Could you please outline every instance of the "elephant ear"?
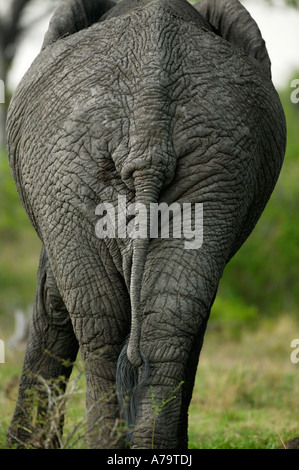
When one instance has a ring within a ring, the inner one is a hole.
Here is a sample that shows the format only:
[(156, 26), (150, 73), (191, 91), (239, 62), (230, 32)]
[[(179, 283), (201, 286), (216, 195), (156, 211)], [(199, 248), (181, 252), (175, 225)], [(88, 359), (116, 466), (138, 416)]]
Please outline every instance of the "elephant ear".
[(229, 42), (241, 48), (250, 56), (260, 62), (266, 74), (271, 77), (271, 64), (265, 44), (260, 31), (256, 23), (246, 9), (240, 4), (238, 0), (202, 0), (199, 4), (193, 5), (198, 12), (208, 21), (213, 28), (214, 32)]
[(42, 50), (49, 45), (61, 38), (75, 33), (90, 26), (98, 21), (110, 9), (116, 5), (112, 0), (65, 0), (55, 11), (50, 23), (49, 28), (45, 36), (44, 41), (42, 46)]

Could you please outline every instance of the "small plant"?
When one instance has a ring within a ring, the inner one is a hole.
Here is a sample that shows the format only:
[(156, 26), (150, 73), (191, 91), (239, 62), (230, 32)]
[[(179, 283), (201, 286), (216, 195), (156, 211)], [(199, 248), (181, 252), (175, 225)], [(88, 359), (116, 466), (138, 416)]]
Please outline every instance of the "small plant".
[[(72, 448), (76, 442), (86, 434), (86, 418), (85, 414), (69, 433), (63, 434), (64, 417), (71, 402), (78, 395), (83, 393), (79, 386), (79, 383), (84, 372), (81, 370), (70, 380), (67, 386), (64, 376), (53, 379), (46, 379), (38, 374), (32, 374), (35, 381), (34, 387), (27, 391), (27, 397), (24, 403), (24, 408), (29, 417), (27, 425), (20, 423), (11, 431), (11, 437), (17, 441), (17, 446), (33, 449), (50, 449), (59, 447), (63, 449)], [(18, 438), (19, 432), (23, 436), (28, 436), (28, 441), (23, 442), (23, 438)]]
[[(27, 425), (19, 423), (15, 429), (11, 431), (11, 437), (16, 440), (16, 447), (31, 449), (50, 449), (57, 448), (64, 449), (87, 448), (89, 439), (92, 434), (97, 438), (101, 434), (101, 446), (114, 447), (117, 441), (124, 438), (126, 431), (122, 426), (119, 419), (115, 419), (114, 423), (110, 423), (111, 427), (107, 428), (107, 414), (104, 407), (111, 399), (115, 399), (113, 390), (110, 396), (102, 394), (100, 401), (87, 410), (75, 410), (82, 401), (82, 395), (85, 395), (85, 371), (76, 363), (76, 372), (67, 383), (65, 377), (58, 377), (54, 379), (46, 379), (38, 374), (34, 374), (35, 384), (27, 393), (27, 398), (25, 404), (29, 418)], [(102, 411), (92, 425), (87, 426), (87, 415), (94, 413), (94, 407), (102, 407)], [(18, 434), (21, 429), (20, 435), (27, 437), (18, 438)], [(74, 411), (77, 415), (74, 421)], [(72, 415), (72, 419), (67, 417)], [(102, 430), (105, 429), (104, 436)]]
[(159, 406), (158, 404), (154, 394), (153, 387), (154, 386), (150, 386), (151, 392), (152, 407), (154, 412), (153, 432), (152, 433), (152, 449), (154, 448), (154, 444), (155, 430), (156, 422), (159, 415), (168, 404), (176, 398), (175, 394), (183, 384), (184, 382), (185, 381), (181, 381), (176, 388), (173, 389), (170, 394), (168, 398), (162, 400), (162, 402)]

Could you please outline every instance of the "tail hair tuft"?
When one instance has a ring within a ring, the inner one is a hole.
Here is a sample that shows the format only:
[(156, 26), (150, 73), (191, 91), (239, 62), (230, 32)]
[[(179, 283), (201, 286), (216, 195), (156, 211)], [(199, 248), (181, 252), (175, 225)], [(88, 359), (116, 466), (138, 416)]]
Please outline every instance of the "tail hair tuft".
[(135, 367), (129, 360), (127, 356), (127, 351), (129, 340), (128, 336), (124, 345), (118, 359), (116, 377), (116, 389), (118, 402), (120, 410), (120, 415), (128, 429), (126, 437), (131, 444), (133, 429), (136, 423), (136, 419), (139, 401), (139, 390), (144, 386), (149, 375), (149, 366), (148, 361), (142, 353), (141, 355), (143, 363), (141, 367), (144, 369), (141, 378), (139, 376), (139, 368)]

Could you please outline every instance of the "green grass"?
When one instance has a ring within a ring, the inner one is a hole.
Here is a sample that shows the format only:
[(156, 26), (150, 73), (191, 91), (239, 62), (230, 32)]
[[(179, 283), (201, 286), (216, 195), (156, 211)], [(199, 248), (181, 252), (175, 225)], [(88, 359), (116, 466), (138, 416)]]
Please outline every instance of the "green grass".
[[(13, 354), (9, 354), (6, 347), (6, 364), (0, 364), (0, 408), (1, 412), (0, 427), (0, 448), (4, 448), (5, 444), (6, 435), (10, 421), (12, 417), (16, 399), (18, 382), (21, 371), (24, 352), (16, 352)], [(0, 337), (4, 337), (2, 332), (0, 329)]]
[[(207, 330), (205, 341), (198, 368), (193, 396), (189, 412), (189, 447), (196, 449), (266, 449), (278, 448), (281, 444), (281, 438), (285, 443), (288, 439), (298, 436), (299, 397), (299, 364), (293, 364), (290, 360), (291, 349), (290, 344), (292, 339), (299, 336), (299, 322), (289, 315), (285, 315), (277, 320), (263, 320), (252, 331), (247, 331), (245, 323), (238, 338), (232, 337), (230, 328), (212, 329)], [(67, 405), (64, 440), (68, 448), (87, 448), (85, 412), (85, 381), (80, 358), (69, 382), (79, 375), (79, 379)], [(17, 387), (14, 378), (20, 374), (23, 353), (8, 354), (7, 363), (0, 366), (0, 405), (1, 413), (0, 436), (0, 448), (4, 446), (6, 432), (14, 409)]]
[[(87, 442), (86, 414), (85, 403), (85, 378), (82, 361), (79, 354), (78, 359), (73, 371), (66, 393), (66, 399), (62, 397), (56, 401), (58, 406), (62, 403), (65, 403), (66, 415), (64, 430), (63, 441), (66, 448), (87, 448)], [(6, 349), (6, 360), (5, 364), (0, 364), (0, 408), (1, 412), (0, 429), (0, 449), (5, 447), (6, 435), (14, 411), (24, 356), (24, 351), (10, 351)]]
[(232, 338), (230, 331), (208, 331), (206, 337), (199, 364), (190, 412), (190, 424), (189, 431), (191, 448), (278, 448), (281, 444), (281, 438), (285, 441), (299, 435), (298, 423), (299, 409), (299, 364), (293, 364), (290, 359), (291, 350), (290, 345), (292, 339), (299, 336), (299, 323), (291, 316), (285, 315), (278, 319), (261, 321), (255, 329), (247, 332), (245, 323), (239, 339)]

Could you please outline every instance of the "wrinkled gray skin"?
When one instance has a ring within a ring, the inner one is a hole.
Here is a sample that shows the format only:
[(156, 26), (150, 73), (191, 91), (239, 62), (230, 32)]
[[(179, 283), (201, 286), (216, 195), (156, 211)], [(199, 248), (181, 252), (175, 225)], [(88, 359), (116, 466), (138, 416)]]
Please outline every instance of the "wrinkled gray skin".
[[(54, 15), (41, 52), (18, 87), (10, 106), (7, 131), (10, 163), (23, 204), (43, 244), (38, 276), (37, 294), (17, 406), (9, 434), (9, 443), (30, 443), (31, 409), (25, 403), (26, 391), (36, 384), (35, 373), (47, 378), (70, 374), (71, 370), (61, 359), (75, 360), (79, 346), (86, 367), (87, 405), (90, 431), (98, 421), (101, 429), (90, 434), (90, 447), (124, 446), (124, 441), (106, 440), (120, 413), (114, 392), (117, 360), (129, 333), (129, 346), (122, 351), (142, 380), (145, 357), (149, 365), (149, 375), (138, 396), (136, 426), (131, 445), (134, 449), (152, 447), (153, 414), (150, 384), (159, 405), (184, 380), (174, 399), (160, 413), (155, 425), (154, 448), (182, 448), (187, 446), (187, 413), (207, 321), (225, 265), (248, 237), (261, 214), (278, 178), (285, 150), (285, 124), (283, 111), (271, 81), (270, 61), (258, 28), (246, 10), (235, 0), (204, 0), (193, 7), (184, 0), (125, 0), (113, 8), (113, 1), (73, 0), (64, 2)], [(204, 203), (204, 242), (199, 250), (186, 250), (182, 239), (100, 239), (95, 236), (96, 206), (102, 202), (117, 203), (117, 195), (126, 195), (128, 202)]]

